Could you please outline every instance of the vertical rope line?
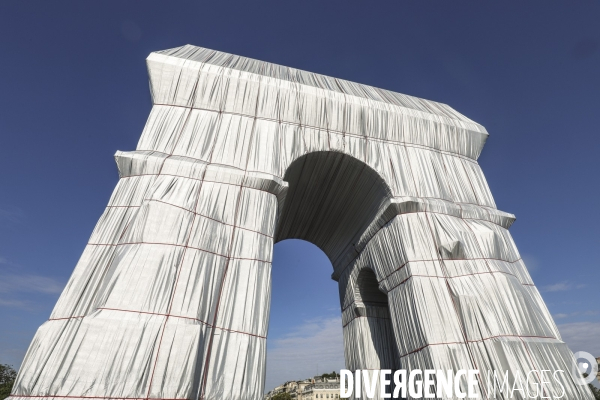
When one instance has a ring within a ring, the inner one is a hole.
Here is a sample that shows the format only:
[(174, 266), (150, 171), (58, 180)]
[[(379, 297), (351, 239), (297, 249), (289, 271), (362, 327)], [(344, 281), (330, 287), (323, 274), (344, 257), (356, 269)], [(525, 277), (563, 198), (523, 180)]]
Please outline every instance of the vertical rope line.
[(227, 276), (227, 274), (231, 260), (233, 247), (233, 243), (235, 238), (237, 222), (239, 214), (239, 205), (243, 189), (243, 187), (240, 187), (237, 197), (236, 204), (236, 209), (234, 215), (234, 225), (230, 239), (227, 259), (223, 274), (220, 284), (212, 324), (213, 328), (211, 329), (209, 341), (205, 357), (205, 363), (203, 371), (203, 377), (200, 389), (200, 399), (204, 399), (209, 368), (212, 350), (216, 328), (215, 329), (223, 289)]
[[(456, 200), (453, 202), (460, 208), (461, 214), (460, 218), (473, 234), (475, 238), (475, 243), (482, 257), (484, 257), (484, 254), (480, 245), (477, 239), (477, 236), (470, 225), (469, 225), (467, 221), (464, 220), (463, 215), (463, 209), (461, 205), (458, 201), (458, 196), (454, 193), (453, 192), (453, 196)], [(449, 175), (445, 163), (443, 156), (440, 155), (443, 167), (447, 174)], [(487, 259), (484, 258), (484, 261), (489, 272), (491, 273), (492, 271), (488, 264)], [(449, 185), (450, 190), (452, 191), (452, 185)]]
[[(161, 328), (161, 333), (154, 361), (147, 392), (146, 399), (149, 399), (152, 388), (152, 385), (159, 357), (165, 330), (171, 311), (173, 303), (178, 282), (190, 239), (192, 235), (195, 221), (198, 215), (194, 212), (193, 214), (180, 260), (177, 266), (177, 274), (173, 286), (167, 310), (167, 314)], [(171, 151), (175, 151), (176, 146), (181, 138), (186, 127), (190, 119), (192, 112), (192, 104), (190, 104), (190, 108), (187, 116), (181, 127), (179, 134)], [(200, 81), (200, 71), (198, 71), (198, 78), (195, 83), (190, 95), (190, 99), (195, 99), (199, 81)], [(164, 160), (157, 175), (159, 177), (168, 158), (170, 158), (173, 154), (172, 152)], [(199, 197), (202, 183), (201, 181), (198, 191), (197, 199)], [(185, 62), (181, 69), (184, 70)], [(180, 73), (179, 79), (181, 76), (181, 71)], [(193, 209), (195, 211), (195, 205)]]
[[(439, 256), (439, 252), (436, 248), (436, 253), (438, 257), (438, 262), (439, 262), (445, 277), (444, 279), (447, 287), (448, 293), (452, 302), (461, 331), (463, 338), (465, 347), (473, 365), (477, 369), (479, 369), (469, 346), (466, 331), (455, 301), (452, 295), (451, 289), (448, 278), (448, 273), (443, 259)], [(435, 237), (427, 211), (425, 211), (425, 214), (430, 232), (431, 233), (434, 246), (436, 245)], [(485, 395), (487, 398), (487, 392), (482, 382), (478, 382)]]
[[(529, 351), (525, 342), (522, 337), (519, 336), (519, 338), (533, 367), (535, 368), (536, 375), (540, 381), (540, 385), (544, 390), (545, 388), (543, 384), (541, 382), (542, 382), (542, 378), (540, 378), (537, 368), (532, 356)], [(529, 394), (529, 388), (528, 386), (527, 390), (528, 396)], [(545, 394), (545, 390), (543, 392), (543, 394)], [(551, 397), (547, 397), (545, 398), (549, 398)]]
[[(212, 157), (217, 140), (217, 136), (216, 133), (209, 156), (209, 163), (206, 165), (202, 175), (200, 184), (193, 209), (194, 213), (190, 225), (189, 230), (180, 261), (177, 268), (177, 276), (173, 288), (166, 317), (164, 321), (155, 359), (151, 377), (148, 388), (146, 400), (148, 400), (151, 392), (153, 380), (160, 352), (162, 341), (173, 303), (178, 282), (181, 271), (187, 252), (189, 241), (192, 235), (194, 224), (198, 214), (195, 213), (203, 185), (204, 179), (211, 161), (212, 161)], [(182, 127), (176, 143), (173, 148), (174, 150), (181, 137), (191, 115), (191, 108), (185, 122)], [(198, 73), (198, 79), (190, 96), (193, 102), (197, 94), (198, 85), (200, 81), (200, 70)], [(166, 161), (172, 154), (171, 154), (164, 160), (159, 175)], [(219, 112), (219, 128), (222, 121), (221, 118), (221, 112)], [(221, 87), (219, 83), (219, 88)]]
[[(222, 294), (231, 261), (233, 246), (240, 217), (240, 213), (239, 208), (244, 188), (240, 184), (240, 189), (237, 197), (235, 213), (234, 214), (234, 222), (230, 239), (229, 248), (227, 253), (228, 255), (217, 297), (217, 302), (215, 309), (210, 337), (205, 358), (205, 364), (203, 372), (203, 377), (200, 390), (200, 399), (204, 399), (205, 395), (211, 356), (215, 333), (216, 329), (215, 328), (218, 316)], [(258, 104), (258, 99), (255, 109), (255, 114), (248, 144), (246, 164), (244, 171), (244, 175), (243, 179), (245, 180), (247, 175), (247, 170), (250, 158), (250, 151), (252, 147), (252, 140), (255, 134), (257, 117), (256, 116)], [(259, 92), (256, 97), (259, 98), (260, 90), (260, 85), (259, 88)]]
[[(458, 310), (452, 295), (448, 279), (448, 274), (445, 265), (440, 257), (438, 249), (434, 249), (436, 255), (445, 276), (445, 281), (447, 290), (451, 300), (456, 314), (463, 338), (465, 347), (473, 365), (477, 368), (474, 358), (470, 349), (468, 346), (468, 342), (465, 329), (460, 317)], [(428, 211), (428, 204), (426, 203), (424, 212), (429, 230), (432, 237), (433, 244), (435, 247), (436, 243), (435, 236), (429, 218)], [(411, 170), (411, 174), (413, 177), (413, 181), (415, 178), (411, 163), (411, 158), (409, 154), (407, 149), (405, 148), (406, 153), (408, 160), (408, 164)], [(480, 382), (482, 388), (487, 397), (487, 394)], [(415, 190), (418, 190), (415, 180)], [(419, 195), (419, 192), (416, 193)]]

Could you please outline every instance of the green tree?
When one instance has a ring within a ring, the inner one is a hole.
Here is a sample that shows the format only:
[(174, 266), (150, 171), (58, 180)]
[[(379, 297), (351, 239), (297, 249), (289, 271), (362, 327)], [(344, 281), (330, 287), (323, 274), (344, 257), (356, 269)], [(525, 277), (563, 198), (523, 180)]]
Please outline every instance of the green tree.
[(591, 384), (589, 384), (590, 389), (594, 395), (596, 400), (600, 400), (600, 390), (593, 385)]
[(333, 373), (325, 373), (321, 375), (322, 378), (327, 379), (335, 379), (335, 378), (340, 376), (339, 374), (334, 371), (331, 372)]
[(0, 400), (3, 400), (9, 396), (12, 390), (13, 385), (17, 374), (15, 370), (9, 365), (0, 364)]
[(271, 400), (292, 400), (292, 396), (288, 393), (282, 392), (272, 397)]
[[(595, 397), (596, 400), (600, 400), (600, 390), (593, 385), (592, 384), (588, 384), (590, 390)], [(588, 374), (584, 372), (583, 376), (587, 378)], [(598, 366), (600, 370), (600, 363)]]

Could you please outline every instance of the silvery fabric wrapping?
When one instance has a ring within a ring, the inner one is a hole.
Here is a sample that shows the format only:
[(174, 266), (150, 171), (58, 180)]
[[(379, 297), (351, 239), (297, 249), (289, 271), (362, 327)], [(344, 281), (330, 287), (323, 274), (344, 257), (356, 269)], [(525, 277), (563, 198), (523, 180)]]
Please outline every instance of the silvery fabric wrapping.
[[(508, 230), (515, 216), (498, 210), (477, 161), (487, 137), (486, 129), (445, 105), (342, 80), (188, 45), (152, 54), (147, 59), (153, 107), (136, 150), (115, 154), (120, 180), (49, 320), (38, 329), (23, 362), (11, 398), (214, 399), (260, 399), (263, 395), (271, 286), (271, 261), (274, 241), (298, 237), (317, 244), (330, 257), (340, 292), (346, 361), (348, 369), (478, 369), (484, 377), (487, 370), (571, 369), (574, 362), (524, 264)], [(593, 399), (586, 387), (576, 385), (568, 372), (561, 377), (568, 399)], [(484, 398), (488, 396), (482, 380), (477, 390)]]

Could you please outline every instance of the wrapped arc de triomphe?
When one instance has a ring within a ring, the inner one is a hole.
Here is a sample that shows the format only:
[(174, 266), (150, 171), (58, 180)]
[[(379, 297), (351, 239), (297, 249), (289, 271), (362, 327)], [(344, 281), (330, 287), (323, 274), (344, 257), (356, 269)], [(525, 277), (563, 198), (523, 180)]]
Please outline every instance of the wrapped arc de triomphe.
[[(11, 398), (85, 399), (259, 399), (263, 398), (271, 287), (271, 262), (274, 242), (295, 237), (314, 243), (327, 254), (333, 266), (332, 278), (339, 283), (347, 369), (478, 369), (484, 377), (487, 370), (516, 371), (571, 369), (574, 361), (527, 270), (508, 231), (515, 217), (497, 209), (477, 160), (488, 135), (484, 128), (446, 105), (351, 82), (189, 45), (151, 54), (147, 59), (153, 107), (136, 150), (116, 153), (119, 182), (49, 320), (39, 328), (26, 354)], [(592, 399), (586, 387), (576, 385), (568, 372), (560, 377), (567, 399)], [(545, 395), (562, 392), (554, 380)], [(488, 399), (483, 377), (477, 391)]]

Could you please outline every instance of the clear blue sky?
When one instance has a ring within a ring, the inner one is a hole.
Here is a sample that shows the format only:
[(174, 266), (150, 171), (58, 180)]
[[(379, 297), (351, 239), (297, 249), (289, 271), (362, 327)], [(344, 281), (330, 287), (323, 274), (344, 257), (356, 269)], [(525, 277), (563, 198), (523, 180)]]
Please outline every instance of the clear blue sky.
[[(180, 46), (188, 43), (321, 73), (446, 103), (485, 126), (491, 135), (479, 160), (500, 209), (517, 214), (512, 233), (552, 314), (573, 350), (588, 350), (600, 356), (600, 308), (597, 297), (600, 274), (600, 194), (599, 185), (600, 117), (600, 0), (503, 2), (450, 1), (266, 1), (242, 2), (160, 1), (33, 2), (0, 1), (0, 362), (18, 366), (37, 327), (48, 317), (119, 177), (112, 157), (116, 150), (134, 149), (151, 107), (144, 57), (152, 51)], [(323, 253), (308, 243), (287, 241), (275, 247), (267, 388), (287, 378), (298, 378), (342, 367), (342, 346), (336, 283), (328, 279), (332, 269)]]

